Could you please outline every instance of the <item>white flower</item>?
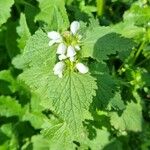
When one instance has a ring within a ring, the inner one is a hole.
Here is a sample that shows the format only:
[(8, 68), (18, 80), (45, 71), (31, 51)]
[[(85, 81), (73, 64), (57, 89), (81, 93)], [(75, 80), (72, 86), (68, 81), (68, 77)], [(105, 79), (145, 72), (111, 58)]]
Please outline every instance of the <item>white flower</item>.
[(61, 61), (56, 64), (55, 65), (53, 69), (54, 73), (54, 75), (58, 75), (59, 78), (62, 78), (64, 69), (65, 69), (65, 63), (62, 61)]
[(75, 57), (74, 56), (69, 58), (71, 62), (74, 62), (75, 61)]
[(76, 52), (73, 46), (69, 46), (67, 50), (67, 57), (72, 57), (76, 55)]
[(76, 45), (74, 46), (77, 51), (81, 50), (80, 49), (80, 46), (78, 45)]
[(58, 45), (57, 52), (55, 53), (60, 54), (61, 54), (61, 55), (66, 53), (67, 47), (64, 43), (61, 43)]
[(88, 72), (89, 70), (89, 68), (83, 64), (81, 63), (77, 63), (76, 66), (77, 70), (81, 73), (84, 74)]
[(79, 29), (80, 27), (80, 23), (77, 21), (73, 21), (70, 26), (70, 29), (73, 35), (75, 35)]
[(63, 60), (67, 58), (67, 56), (63, 54), (59, 55), (58, 58), (59, 60)]
[(51, 46), (55, 43), (60, 43), (62, 41), (62, 37), (61, 37), (60, 33), (59, 33), (55, 31), (50, 31), (52, 32), (48, 32), (48, 36), (50, 39), (49, 46)]

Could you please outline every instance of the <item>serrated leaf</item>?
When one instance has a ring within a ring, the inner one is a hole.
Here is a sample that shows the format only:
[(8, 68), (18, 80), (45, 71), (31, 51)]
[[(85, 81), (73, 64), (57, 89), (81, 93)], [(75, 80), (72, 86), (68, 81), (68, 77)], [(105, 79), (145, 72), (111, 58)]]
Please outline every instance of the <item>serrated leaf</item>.
[(137, 103), (137, 104), (133, 102), (129, 102), (131, 103), (128, 103), (125, 110), (124, 110), (122, 114), (120, 114), (120, 115), (115, 112), (110, 113), (110, 120), (112, 127), (113, 125), (115, 129), (123, 131), (127, 130), (130, 131), (136, 131), (134, 132), (141, 131), (142, 129), (142, 112), (140, 104)]
[(29, 66), (38, 65), (44, 65), (50, 64), (49, 68), (50, 67), (54, 66), (54, 65), (56, 58), (56, 51), (54, 51), (54, 48), (50, 48), (48, 45), (49, 40), (46, 34), (42, 30), (38, 30), (32, 37), (30, 37), (28, 41), (24, 50), (24, 51), (23, 55), (18, 55), (17, 58), (16, 56), (12, 62), (15, 66), (17, 68), (22, 69)]
[(102, 106), (103, 107), (105, 107), (110, 110), (111, 109), (119, 110), (123, 110), (125, 107), (124, 103), (119, 92), (115, 92), (117, 91), (118, 80), (114, 78), (110, 75), (109, 74), (109, 70), (105, 62), (92, 62), (94, 63), (90, 63), (90, 69), (91, 73), (97, 80), (98, 89), (97, 91), (97, 95), (94, 102), (96, 103), (96, 107), (99, 108)]
[(0, 110), (0, 115), (3, 116), (9, 117), (14, 116), (22, 117), (23, 113), (23, 110), (21, 106), (17, 101), (17, 100), (12, 98), (8, 96), (0, 96), (0, 108), (1, 112)]
[(106, 145), (110, 143), (109, 139), (110, 137), (110, 133), (106, 130), (101, 129), (97, 129), (96, 132), (97, 133), (95, 138), (92, 140), (88, 140), (88, 142), (87, 142), (89, 147), (93, 150), (103, 150)]
[(146, 31), (144, 27), (141, 27), (137, 26), (133, 23), (126, 21), (122, 22), (121, 22), (113, 26), (112, 25), (112, 30), (114, 30), (114, 32), (115, 32), (122, 35), (123, 36), (127, 38), (133, 38), (138, 41), (139, 39), (143, 37), (143, 33), (144, 35)]
[(7, 20), (10, 16), (10, 14), (11, 8), (14, 3), (14, 0), (1, 0), (0, 3), (0, 26), (7, 21)]
[(150, 6), (146, 4), (147, 5), (142, 4), (144, 5), (140, 4), (143, 2), (135, 2), (129, 10), (125, 12), (125, 13), (123, 17), (125, 21), (133, 22), (135, 24), (139, 25), (143, 25), (149, 22), (150, 18)]
[(11, 70), (3, 70), (1, 71), (0, 72), (0, 94), (3, 94), (4, 95), (13, 93), (17, 91), (17, 83), (13, 77), (10, 71)]
[[(62, 79), (61, 79), (54, 75), (53, 70), (54, 65), (56, 60), (56, 49), (48, 46), (48, 38), (44, 32), (40, 30), (32, 37), (28, 41), (23, 54), (20, 58), (20, 62), (24, 64), (28, 64), (31, 68), (25, 67), (24, 72), (20, 76), (21, 79), (24, 80), (27, 85), (34, 91), (36, 91), (46, 104), (49, 104), (48, 100), (52, 103), (49, 107), (51, 110), (53, 106), (55, 112), (64, 120), (66, 121), (71, 131), (75, 133), (75, 137), (79, 131), (82, 127), (82, 122), (84, 119), (85, 112), (88, 110), (89, 106), (92, 101), (93, 96), (95, 96), (95, 89), (97, 88), (96, 84), (95, 79), (88, 74), (84, 75), (80, 74), (70, 70), (66, 70), (64, 75)], [(18, 65), (16, 59), (16, 64)]]
[(36, 22), (37, 20), (42, 21), (46, 23), (51, 27), (56, 30), (59, 29), (59, 30), (61, 29), (63, 30), (68, 28), (69, 24), (69, 23), (66, 10), (64, 5), (65, 5), (64, 1), (62, 0), (54, 0), (56, 1), (50, 0), (38, 0), (39, 4), (40, 11), (35, 18)]
[(116, 110), (124, 110), (125, 108), (125, 106), (124, 101), (123, 101), (119, 92), (118, 92), (114, 94), (116, 95), (115, 96), (111, 98), (109, 104), (108, 105), (108, 109), (110, 106), (110, 110), (112, 108)]
[(93, 57), (97, 59), (99, 61), (105, 60), (108, 59), (108, 55), (112, 54), (116, 54), (116, 52), (118, 52), (122, 53), (123, 51), (127, 51), (126, 52), (133, 47), (133, 42), (131, 40), (124, 38), (119, 35), (115, 33), (112, 33), (108, 34), (99, 39), (98, 40), (95, 44), (94, 46)]
[(5, 43), (7, 50), (7, 52), (10, 58), (12, 58), (17, 55), (20, 51), (17, 45), (17, 40), (18, 36), (16, 32), (16, 28), (18, 24), (18, 23), (17, 21), (13, 21), (9, 20), (7, 24), (7, 28), (5, 38)]
[(96, 98), (95, 99), (96, 107), (100, 109), (102, 107), (109, 107), (107, 106), (111, 104), (109, 104), (112, 98), (112, 96), (113, 98), (115, 94), (114, 94), (116, 90), (116, 82), (109, 74), (105, 73), (101, 75), (99, 74), (94, 74), (94, 76), (97, 80), (98, 87), (97, 94)]
[(23, 50), (25, 46), (27, 41), (31, 35), (29, 30), (28, 27), (26, 20), (26, 18), (24, 14), (22, 12), (21, 14), (19, 24), (20, 24), (17, 28), (17, 32), (20, 38), (16, 41), (18, 41), (18, 46), (23, 52)]
[(26, 112), (23, 117), (22, 120), (25, 121), (29, 121), (34, 128), (36, 129), (40, 129), (41, 128), (45, 118), (46, 118), (45, 115), (39, 112)]
[(32, 136), (31, 140), (33, 145), (33, 150), (49, 150), (49, 140), (43, 138), (43, 136), (39, 134), (39, 135)]
[(83, 43), (82, 51), (81, 53), (83, 57), (89, 57), (89, 56), (93, 57), (93, 53), (95, 44), (98, 39), (111, 32), (110, 28), (108, 27), (99, 27), (95, 26), (94, 28), (90, 27), (88, 29), (85, 34), (85, 40), (84, 38)]
[[(40, 69), (36, 68), (33, 68), (29, 70), (24, 72), (21, 76), (22, 79), (29, 85), (34, 89), (37, 89), (37, 91), (41, 96), (45, 96), (47, 100), (51, 100), (52, 105), (54, 108), (56, 113), (58, 113), (60, 117), (64, 119), (68, 124), (68, 125), (73, 132), (76, 133), (82, 128), (82, 121), (84, 120), (84, 116), (89, 106), (92, 101), (92, 97), (95, 95), (95, 91), (96, 87), (95, 79), (89, 75), (82, 75), (72, 72), (68, 73), (64, 75), (63, 79), (59, 79), (56, 75), (55, 77), (48, 69), (47, 73), (43, 71), (44, 68)], [(32, 77), (29, 75), (32, 74)], [(47, 103), (46, 100), (45, 103)], [(36, 69), (36, 74), (35, 72)]]
[(116, 54), (117, 52), (121, 53), (125, 51), (127, 52), (129, 50), (134, 46), (134, 44), (132, 40), (122, 37), (118, 34), (114, 33), (111, 33), (114, 31), (110, 29), (112, 28), (106, 27), (96, 27), (98, 28), (90, 29), (87, 31), (85, 39), (84, 38), (83, 43), (82, 52), (81, 50), (82, 57), (91, 57), (95, 59), (97, 59), (97, 61), (101, 61), (106, 60), (108, 59), (108, 55), (112, 54)]
[(15, 134), (13, 128), (14, 130), (14, 128), (13, 124), (9, 123), (7, 124), (5, 124), (1, 126), (0, 131), (0, 138), (1, 136), (0, 141), (0, 149), (2, 150), (11, 149), (16, 150), (18, 147), (18, 140), (16, 135)]
[(71, 134), (68, 128), (66, 123), (57, 123), (54, 125), (53, 126), (47, 122), (46, 124), (47, 124), (42, 131), (42, 135), (47, 139), (49, 140), (50, 149), (53, 150), (59, 150), (74, 149), (75, 147), (75, 145), (73, 143), (73, 136), (71, 136)]

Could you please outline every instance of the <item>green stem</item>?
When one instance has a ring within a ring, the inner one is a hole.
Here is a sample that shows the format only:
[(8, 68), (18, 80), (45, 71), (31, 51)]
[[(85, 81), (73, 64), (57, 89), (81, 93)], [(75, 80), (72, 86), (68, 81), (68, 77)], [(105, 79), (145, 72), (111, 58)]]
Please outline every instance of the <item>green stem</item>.
[(103, 14), (105, 2), (105, 0), (96, 0), (97, 8), (97, 14), (98, 16), (102, 16)]
[(133, 58), (133, 62), (134, 64), (136, 60), (139, 56), (145, 45), (146, 41), (143, 41), (140, 46), (136, 54), (135, 55), (134, 60)]

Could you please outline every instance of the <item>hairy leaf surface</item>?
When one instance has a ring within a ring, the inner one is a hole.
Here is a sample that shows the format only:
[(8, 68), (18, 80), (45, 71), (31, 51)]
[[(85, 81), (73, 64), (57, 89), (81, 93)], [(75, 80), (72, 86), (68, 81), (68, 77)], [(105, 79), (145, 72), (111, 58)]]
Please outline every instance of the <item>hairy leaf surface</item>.
[(14, 0), (0, 0), (0, 26), (7, 21), (7, 20), (10, 16), (10, 14), (11, 8), (14, 2)]

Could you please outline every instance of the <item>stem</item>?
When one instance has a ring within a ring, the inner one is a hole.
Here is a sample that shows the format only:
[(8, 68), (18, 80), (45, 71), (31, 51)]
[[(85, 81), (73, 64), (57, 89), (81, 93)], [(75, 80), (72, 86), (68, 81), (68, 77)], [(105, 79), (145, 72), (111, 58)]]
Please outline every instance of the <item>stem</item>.
[(96, 0), (97, 8), (97, 14), (98, 16), (102, 16), (103, 14), (105, 2), (105, 0)]
[(146, 43), (145, 40), (141, 43), (141, 44), (136, 54), (135, 55), (133, 62), (134, 64), (136, 60), (137, 59), (141, 52), (144, 47), (145, 43)]

